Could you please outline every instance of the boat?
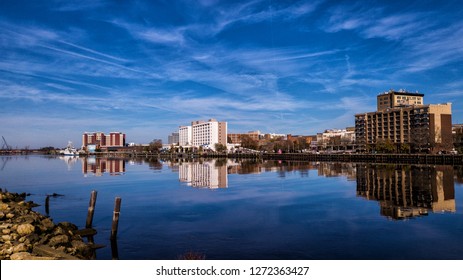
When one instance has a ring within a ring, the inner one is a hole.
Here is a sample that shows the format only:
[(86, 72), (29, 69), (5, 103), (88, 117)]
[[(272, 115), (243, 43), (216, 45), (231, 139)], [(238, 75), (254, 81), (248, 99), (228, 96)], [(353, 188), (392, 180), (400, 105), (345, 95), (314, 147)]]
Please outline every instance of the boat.
[(64, 149), (59, 151), (60, 155), (69, 156), (78, 156), (79, 154), (76, 148), (74, 148), (71, 141), (69, 141), (67, 147)]

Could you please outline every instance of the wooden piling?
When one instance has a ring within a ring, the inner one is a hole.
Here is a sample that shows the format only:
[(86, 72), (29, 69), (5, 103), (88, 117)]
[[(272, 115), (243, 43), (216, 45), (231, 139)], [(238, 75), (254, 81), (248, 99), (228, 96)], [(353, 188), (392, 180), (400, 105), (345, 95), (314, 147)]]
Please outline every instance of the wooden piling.
[(120, 197), (116, 197), (115, 200), (115, 205), (113, 215), (112, 225), (111, 232), (111, 239), (115, 239), (117, 237), (117, 233), (119, 218), (121, 203), (121, 199)]
[(86, 228), (91, 228), (94, 214), (95, 207), (97, 196), (97, 191), (93, 190), (91, 193), (91, 195), (88, 209), (88, 213), (86, 223)]
[(45, 210), (46, 216), (49, 216), (49, 201), (50, 197), (51, 196), (47, 195), (45, 201)]
[(111, 246), (112, 258), (113, 260), (117, 260), (119, 259), (117, 243), (117, 239), (116, 238), (112, 238), (111, 241)]

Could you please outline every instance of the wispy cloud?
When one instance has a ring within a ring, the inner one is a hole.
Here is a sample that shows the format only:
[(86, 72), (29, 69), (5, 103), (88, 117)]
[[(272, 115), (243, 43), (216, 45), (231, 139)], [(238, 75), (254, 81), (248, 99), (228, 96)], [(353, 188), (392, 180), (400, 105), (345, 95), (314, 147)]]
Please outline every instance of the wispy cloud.
[(338, 32), (344, 30), (351, 30), (356, 31), (362, 36), (366, 38), (383, 38), (389, 40), (400, 40), (418, 33), (434, 25), (434, 23), (428, 19), (431, 14), (417, 12), (409, 13), (400, 13), (390, 14), (380, 7), (368, 8), (358, 5), (351, 5), (349, 6), (339, 6), (333, 9), (327, 23), (322, 27), (329, 32)]
[(436, 29), (428, 32), (420, 36), (407, 39), (405, 43), (411, 50), (410, 56), (413, 60), (408, 70), (412, 72), (431, 69), (450, 63), (459, 61), (459, 62), (463, 61), (463, 20), (461, 20), (448, 27)]
[(96, 8), (100, 8), (104, 6), (109, 2), (105, 0), (85, 0), (75, 1), (57, 0), (53, 0), (54, 3), (53, 10), (64, 12), (78, 11), (95, 9)]
[(448, 24), (447, 19), (439, 15), (438, 12), (403, 12), (399, 10), (391, 12), (386, 11), (384, 7), (378, 7), (368, 8), (358, 5), (343, 5), (332, 8), (328, 21), (323, 25), (323, 29), (329, 32), (336, 32), (348, 30), (355, 32), (360, 36), (367, 39), (374, 38), (380, 38), (391, 41), (397, 41), (401, 46), (395, 54), (397, 64), (392, 67), (402, 68), (401, 71), (408, 72), (417, 72), (430, 70), (449, 63), (460, 61), (463, 59), (463, 50), (461, 39), (463, 36), (463, 22), (460, 18)]

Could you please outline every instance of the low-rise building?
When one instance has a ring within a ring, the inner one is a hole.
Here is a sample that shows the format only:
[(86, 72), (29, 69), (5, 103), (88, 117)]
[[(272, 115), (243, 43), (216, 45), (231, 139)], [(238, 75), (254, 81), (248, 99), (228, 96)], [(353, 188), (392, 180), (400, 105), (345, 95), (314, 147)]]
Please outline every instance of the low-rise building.
[(454, 145), (455, 150), (459, 152), (457, 153), (463, 154), (463, 124), (454, 124), (452, 127), (452, 133), (453, 137)]
[(345, 129), (328, 129), (326, 130), (322, 133), (317, 133), (316, 139), (319, 147), (325, 147), (331, 145), (331, 146), (336, 145), (338, 146), (343, 145), (353, 144), (355, 141), (355, 128), (351, 127), (349, 127)]
[(227, 143), (234, 144), (241, 144), (243, 137), (248, 137), (253, 140), (255, 141), (259, 141), (260, 137), (260, 132), (258, 131), (250, 131), (246, 133), (228, 133), (227, 138)]

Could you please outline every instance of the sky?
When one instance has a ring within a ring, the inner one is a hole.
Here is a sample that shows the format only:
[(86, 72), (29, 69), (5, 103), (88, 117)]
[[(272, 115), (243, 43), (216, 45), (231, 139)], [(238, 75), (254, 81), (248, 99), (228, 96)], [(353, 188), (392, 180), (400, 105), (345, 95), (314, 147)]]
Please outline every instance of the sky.
[(377, 95), (390, 89), (424, 93), (425, 104), (452, 102), (453, 123), (463, 123), (463, 1), (277, 1), (273, 0), (235, 1), (202, 0), (198, 1), (112, 1), (100, 0), (58, 1), (0, 0), (0, 133), (12, 147), (64, 147), (70, 139), (79, 148), (83, 132), (101, 131), (106, 133), (117, 131), (125, 133), (127, 142), (146, 143), (159, 138), (166, 142), (168, 135), (195, 120), (215, 119), (228, 122), (228, 133), (243, 133), (256, 130), (266, 133), (313, 135), (326, 129), (354, 127), (354, 114), (375, 111)]

